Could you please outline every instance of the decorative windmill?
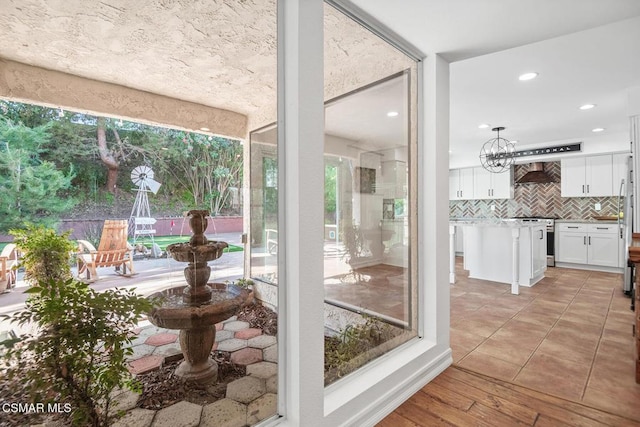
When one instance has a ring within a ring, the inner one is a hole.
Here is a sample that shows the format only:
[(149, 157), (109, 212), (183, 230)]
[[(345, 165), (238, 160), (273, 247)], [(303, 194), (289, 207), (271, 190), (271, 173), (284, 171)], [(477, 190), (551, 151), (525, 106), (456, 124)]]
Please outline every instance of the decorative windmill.
[(139, 236), (149, 236), (153, 245), (154, 242), (153, 236), (157, 232), (153, 227), (157, 220), (151, 217), (148, 196), (148, 192), (153, 192), (155, 195), (162, 184), (154, 180), (154, 172), (149, 166), (137, 166), (131, 173), (131, 180), (137, 187), (137, 193), (131, 213), (129, 224), (129, 229), (130, 233), (133, 237), (134, 246)]

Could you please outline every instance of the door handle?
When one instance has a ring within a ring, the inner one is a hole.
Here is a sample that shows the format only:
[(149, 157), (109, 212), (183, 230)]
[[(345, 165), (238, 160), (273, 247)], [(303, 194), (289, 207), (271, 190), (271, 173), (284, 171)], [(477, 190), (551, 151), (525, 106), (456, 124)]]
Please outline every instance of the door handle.
[(588, 239), (588, 244), (591, 245), (591, 236), (589, 236)]
[(586, 236), (583, 236), (583, 245), (586, 245)]
[(543, 231), (544, 230), (539, 230), (540, 234), (540, 239), (543, 239), (544, 238)]
[(582, 192), (584, 195), (585, 191), (585, 185), (582, 185)]
[(588, 183), (587, 185), (587, 193), (589, 193), (590, 192), (589, 185)]

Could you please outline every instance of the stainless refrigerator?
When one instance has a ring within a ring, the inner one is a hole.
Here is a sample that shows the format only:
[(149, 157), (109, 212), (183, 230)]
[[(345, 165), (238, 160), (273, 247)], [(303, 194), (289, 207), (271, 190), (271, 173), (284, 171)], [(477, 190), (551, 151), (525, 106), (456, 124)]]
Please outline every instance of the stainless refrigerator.
[(634, 270), (633, 265), (628, 262), (628, 249), (631, 244), (633, 228), (633, 210), (634, 206), (633, 181), (633, 165), (632, 156), (628, 157), (628, 172), (626, 177), (621, 180), (618, 201), (618, 214), (619, 238), (623, 240), (623, 256), (624, 261), (623, 266), (624, 270), (622, 287), (625, 294), (630, 295), (633, 286), (634, 276)]

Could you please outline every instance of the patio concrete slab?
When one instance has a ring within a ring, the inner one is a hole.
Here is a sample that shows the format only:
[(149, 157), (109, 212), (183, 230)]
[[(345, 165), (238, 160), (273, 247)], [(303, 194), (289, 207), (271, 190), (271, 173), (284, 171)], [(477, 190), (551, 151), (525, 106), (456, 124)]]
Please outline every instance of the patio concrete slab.
[(129, 363), (129, 371), (133, 374), (140, 374), (148, 372), (157, 369), (163, 365), (164, 357), (160, 356), (148, 355), (133, 361)]
[(182, 351), (178, 342), (172, 343), (156, 347), (157, 348), (153, 351), (153, 355), (161, 356), (164, 357), (165, 362), (171, 362), (182, 359), (184, 357)]
[(247, 347), (231, 353), (230, 359), (232, 363), (243, 366), (251, 365), (263, 360), (262, 350), (258, 349)]
[(112, 396), (112, 400), (109, 412), (115, 414), (119, 411), (128, 411), (134, 409), (141, 394), (135, 392), (131, 390), (126, 389), (120, 391), (116, 393)]
[(225, 351), (232, 352), (237, 351), (243, 348), (247, 347), (247, 340), (243, 340), (232, 338), (234, 339), (229, 339), (219, 342), (217, 348), (218, 351)]
[(262, 335), (262, 330), (257, 328), (248, 328), (235, 332), (234, 338), (248, 340), (255, 337)]
[(274, 415), (277, 413), (277, 395), (270, 393), (268, 393), (258, 398), (249, 404), (247, 410), (247, 424), (253, 425)]
[(182, 401), (158, 411), (152, 423), (152, 427), (196, 427), (199, 425), (203, 406), (185, 401)]
[(277, 364), (268, 362), (261, 361), (263, 362), (254, 363), (246, 367), (246, 374), (263, 379), (267, 379), (273, 376), (277, 375)]
[(221, 330), (216, 332), (215, 341), (219, 342), (230, 339), (234, 337), (234, 332), (232, 331), (225, 330)]
[(153, 346), (160, 346), (176, 342), (178, 339), (178, 335), (173, 333), (159, 333), (146, 338), (145, 344)]
[(277, 394), (278, 386), (278, 379), (277, 375), (274, 375), (266, 380), (266, 390), (268, 393), (272, 393)]
[(265, 394), (266, 390), (265, 380), (249, 376), (247, 377), (243, 377), (228, 384), (226, 393), (226, 397), (235, 401), (247, 404)]
[(278, 359), (278, 353), (277, 344), (275, 344), (269, 347), (268, 347), (263, 350), (263, 359), (268, 362), (277, 363)]
[(263, 349), (275, 344), (277, 341), (275, 336), (267, 335), (261, 335), (248, 339), (248, 346), (256, 348)]
[(200, 423), (200, 427), (244, 427), (247, 423), (247, 406), (231, 399), (226, 398), (205, 406), (204, 406)]
[(150, 427), (154, 418), (156, 411), (145, 409), (140, 408), (136, 408), (128, 412), (121, 418), (112, 424), (112, 427)]
[(247, 322), (234, 320), (234, 321), (225, 322), (224, 326), (224, 330), (236, 332), (245, 329), (249, 328), (250, 325)]

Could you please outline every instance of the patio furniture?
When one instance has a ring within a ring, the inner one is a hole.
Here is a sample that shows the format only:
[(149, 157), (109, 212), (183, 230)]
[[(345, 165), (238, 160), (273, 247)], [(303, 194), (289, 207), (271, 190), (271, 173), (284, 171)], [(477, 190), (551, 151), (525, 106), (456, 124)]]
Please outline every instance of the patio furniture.
[(267, 252), (271, 255), (277, 255), (278, 251), (278, 231), (274, 229), (266, 229), (266, 234)]
[(19, 262), (19, 252), (15, 244), (11, 243), (4, 248), (0, 254), (0, 293), (4, 292), (12, 288), (16, 282), (16, 272)]
[(133, 247), (128, 243), (127, 238), (128, 220), (105, 220), (100, 241), (97, 249), (89, 242), (85, 240), (78, 240), (79, 247), (77, 256), (78, 272), (79, 277), (86, 273), (86, 279), (91, 282), (98, 279), (97, 268), (102, 267), (109, 267), (113, 266), (118, 274), (129, 277), (135, 274), (133, 266)]

